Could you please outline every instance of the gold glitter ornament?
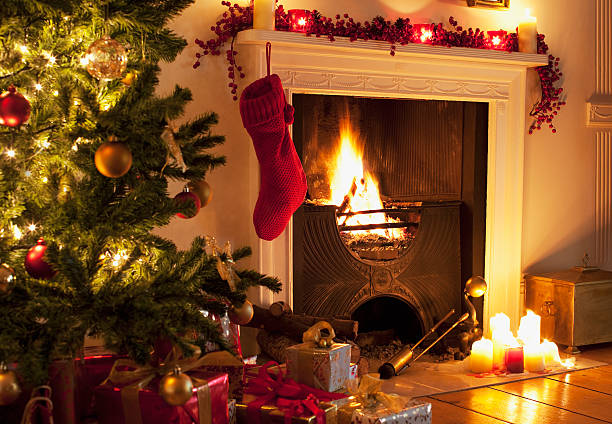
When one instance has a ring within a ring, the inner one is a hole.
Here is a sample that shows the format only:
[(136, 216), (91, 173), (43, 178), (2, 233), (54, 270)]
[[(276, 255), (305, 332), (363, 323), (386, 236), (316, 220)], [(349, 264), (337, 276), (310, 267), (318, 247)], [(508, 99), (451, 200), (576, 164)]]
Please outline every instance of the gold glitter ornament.
[(125, 71), (127, 66), (127, 53), (122, 44), (106, 35), (91, 44), (87, 51), (87, 71), (94, 77), (100, 80), (110, 80), (120, 78)]

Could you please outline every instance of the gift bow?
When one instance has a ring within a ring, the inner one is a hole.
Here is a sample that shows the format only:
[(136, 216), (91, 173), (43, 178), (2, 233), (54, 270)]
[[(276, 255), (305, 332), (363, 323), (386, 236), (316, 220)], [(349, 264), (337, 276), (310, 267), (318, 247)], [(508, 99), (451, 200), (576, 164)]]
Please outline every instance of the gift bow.
[(349, 401), (339, 408), (339, 423), (342, 424), (351, 422), (353, 412), (357, 409), (376, 409), (381, 405), (393, 413), (398, 413), (404, 409), (408, 399), (396, 394), (390, 394), (382, 392), (382, 380), (367, 374), (361, 377), (358, 384), (355, 380), (349, 380), (347, 387), (350, 395)]
[[(260, 424), (261, 420), (260, 413), (261, 407), (267, 404), (272, 404), (284, 412), (284, 424), (290, 424), (293, 416), (300, 415), (309, 412), (315, 415), (317, 424), (325, 424), (325, 411), (319, 407), (320, 400), (328, 401), (345, 397), (343, 394), (330, 393), (300, 384), (287, 377), (277, 362), (269, 361), (259, 369), (258, 376), (247, 381), (246, 393), (255, 395), (259, 397), (247, 405), (247, 414), (249, 423)], [(268, 370), (272, 367), (278, 367), (279, 373), (273, 374)]]
[[(310, 343), (315, 346), (322, 347), (331, 347), (333, 344), (333, 340), (335, 337), (335, 333), (333, 327), (328, 322), (324, 321), (319, 321), (311, 326), (308, 330), (303, 333), (302, 339), (303, 343)], [(327, 330), (329, 335), (323, 335), (321, 330)]]
[[(163, 364), (158, 367), (147, 365), (142, 366), (129, 359), (119, 359), (115, 361), (108, 376), (101, 385), (108, 384), (121, 387), (121, 395), (125, 422), (132, 424), (142, 424), (139, 403), (139, 390), (143, 389), (157, 376), (163, 376), (174, 370), (177, 365), (183, 373), (201, 367), (206, 361), (206, 356), (200, 357), (201, 351), (198, 346), (190, 345), (194, 352), (192, 357), (179, 359), (178, 351), (174, 347), (165, 359)], [(199, 408), (199, 424), (211, 424), (210, 412), (211, 408), (210, 390), (206, 380), (191, 377), (194, 384), (198, 389), (197, 393)]]

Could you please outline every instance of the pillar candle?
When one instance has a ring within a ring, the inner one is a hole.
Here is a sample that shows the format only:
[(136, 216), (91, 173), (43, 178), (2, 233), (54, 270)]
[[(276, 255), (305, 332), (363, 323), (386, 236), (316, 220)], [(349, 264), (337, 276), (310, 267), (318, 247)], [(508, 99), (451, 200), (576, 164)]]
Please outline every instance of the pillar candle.
[(523, 347), (510, 347), (505, 350), (505, 362), (506, 368), (509, 373), (524, 373), (524, 358)]
[(517, 333), (518, 338), (522, 341), (523, 345), (540, 345), (540, 332), (541, 318), (532, 311), (527, 309), (527, 314), (521, 318), (519, 329)]
[(290, 27), (291, 31), (296, 32), (306, 32), (310, 26), (310, 22), (311, 12), (308, 10), (296, 9), (292, 9), (288, 11)]
[(531, 53), (537, 53), (537, 21), (535, 17), (530, 16), (530, 10), (526, 8), (526, 14), (519, 23), (518, 28), (518, 47), (520, 52)]
[(545, 369), (545, 365), (544, 352), (543, 354), (540, 344), (536, 345), (527, 345), (523, 347), (524, 355), (524, 367), (526, 371), (533, 372), (540, 372)]
[(274, 30), (275, 28), (275, 0), (254, 0), (253, 11), (253, 29)]
[(561, 361), (557, 345), (554, 342), (545, 340), (541, 343), (541, 348), (544, 354), (545, 364), (547, 368), (557, 365), (561, 364)]
[(470, 356), (470, 370), (474, 373), (483, 373), (492, 371), (493, 361), (493, 345), (492, 341), (484, 338), (473, 343)]

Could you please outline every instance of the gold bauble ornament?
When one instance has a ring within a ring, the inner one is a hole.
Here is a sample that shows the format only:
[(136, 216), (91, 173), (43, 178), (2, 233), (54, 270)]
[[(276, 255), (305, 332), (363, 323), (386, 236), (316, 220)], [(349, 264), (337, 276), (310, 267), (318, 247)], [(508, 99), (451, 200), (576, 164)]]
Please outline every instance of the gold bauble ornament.
[(159, 388), (159, 393), (166, 403), (173, 406), (178, 406), (183, 405), (193, 396), (193, 383), (189, 376), (181, 372), (180, 367), (176, 366), (173, 371), (161, 380)]
[(4, 263), (0, 265), (0, 292), (4, 293), (8, 293), (10, 291), (11, 285), (15, 279), (15, 273), (14, 269), (7, 264)]
[(95, 163), (96, 167), (101, 174), (110, 178), (118, 178), (126, 174), (130, 169), (133, 159), (132, 154), (125, 144), (116, 141), (116, 138), (112, 137), (106, 142), (99, 146), (95, 154)]
[(242, 306), (238, 308), (232, 306), (228, 312), (229, 317), (232, 323), (239, 325), (245, 325), (249, 323), (253, 317), (254, 313), (253, 304), (249, 300), (245, 300)]
[(125, 72), (127, 65), (127, 53), (122, 44), (106, 35), (91, 44), (87, 51), (87, 71), (94, 77), (100, 80), (110, 80), (118, 78)]
[(213, 193), (211, 186), (204, 180), (194, 182), (189, 182), (188, 185), (189, 191), (194, 192), (200, 199), (201, 203), (201, 207), (205, 207), (209, 203), (212, 198)]
[(0, 366), (0, 406), (8, 405), (12, 403), (20, 396), (21, 390), (17, 376), (15, 372), (7, 369), (6, 365), (3, 362)]
[(468, 279), (465, 285), (465, 291), (469, 296), (474, 297), (480, 297), (484, 295), (487, 290), (487, 286), (486, 282), (483, 277), (477, 276), (473, 276)]

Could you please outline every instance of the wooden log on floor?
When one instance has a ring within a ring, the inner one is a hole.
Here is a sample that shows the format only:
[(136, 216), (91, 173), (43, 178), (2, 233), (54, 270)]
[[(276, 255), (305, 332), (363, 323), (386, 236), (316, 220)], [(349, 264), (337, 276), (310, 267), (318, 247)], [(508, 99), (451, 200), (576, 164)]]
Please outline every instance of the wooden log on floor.
[(297, 321), (303, 323), (309, 327), (320, 321), (326, 321), (330, 323), (334, 329), (336, 336), (346, 338), (350, 340), (355, 340), (358, 332), (358, 321), (343, 319), (339, 319), (331, 317), (318, 317), (298, 314), (294, 314), (292, 318)]
[(319, 321), (328, 321), (334, 329), (337, 336), (353, 340), (356, 338), (358, 329), (358, 321), (338, 319), (327, 317), (317, 317), (305, 315), (284, 315), (277, 317), (268, 309), (253, 305), (254, 313), (252, 320), (245, 326), (263, 329), (269, 332), (273, 332), (280, 333), (296, 341), (301, 342), (303, 333), (314, 324)]
[(265, 330), (260, 330), (257, 335), (256, 339), (262, 351), (278, 363), (284, 363), (286, 360), (286, 352), (287, 348), (296, 344), (298, 344), (295, 341), (279, 333), (270, 333)]

